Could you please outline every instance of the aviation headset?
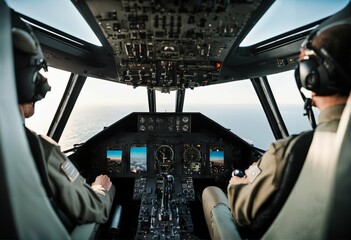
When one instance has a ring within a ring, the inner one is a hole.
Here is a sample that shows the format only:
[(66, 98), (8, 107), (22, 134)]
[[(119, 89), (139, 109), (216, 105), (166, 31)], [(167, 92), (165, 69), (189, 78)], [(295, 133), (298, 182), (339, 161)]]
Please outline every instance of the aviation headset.
[(39, 73), (42, 68), (47, 72), (47, 64), (45, 60), (39, 43), (37, 39), (32, 31), (27, 32), (27, 31), (17, 28), (13, 28), (12, 31), (14, 53), (15, 75), (16, 76), (17, 92), (18, 101), (20, 104), (25, 103), (34, 103), (44, 98), (46, 94), (51, 88), (48, 83), (46, 78)]
[(303, 87), (314, 92), (320, 96), (332, 95), (339, 92), (346, 95), (350, 92), (351, 76), (348, 75), (329, 53), (324, 47), (317, 49), (311, 45), (314, 38), (326, 30), (338, 25), (347, 24), (351, 25), (351, 22), (342, 21), (325, 27), (311, 33), (302, 44), (301, 47), (305, 49), (305, 57), (299, 63), (295, 71), (295, 76), (297, 84), (299, 88)]

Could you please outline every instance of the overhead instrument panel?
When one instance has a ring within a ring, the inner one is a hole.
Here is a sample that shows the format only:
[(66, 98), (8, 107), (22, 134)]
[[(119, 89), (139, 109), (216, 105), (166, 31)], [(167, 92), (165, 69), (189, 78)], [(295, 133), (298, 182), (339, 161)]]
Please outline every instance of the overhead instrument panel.
[(172, 1), (164, 0), (105, 0), (103, 4), (98, 0), (88, 0), (87, 4), (103, 32), (114, 53), (117, 71), (116, 81), (136, 87), (144, 86), (164, 92), (180, 89), (197, 87), (215, 83), (218, 79), (220, 67), (236, 38), (252, 14), (261, 5), (261, 0), (244, 1), (200, 0), (187, 1), (177, 0)]

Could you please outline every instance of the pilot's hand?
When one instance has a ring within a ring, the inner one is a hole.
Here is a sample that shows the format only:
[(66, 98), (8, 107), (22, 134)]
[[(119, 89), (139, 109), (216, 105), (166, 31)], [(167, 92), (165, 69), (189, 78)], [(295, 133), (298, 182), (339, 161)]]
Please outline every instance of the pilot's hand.
[(97, 185), (101, 185), (104, 189), (104, 190), (109, 191), (112, 185), (112, 182), (111, 182), (109, 177), (106, 175), (100, 175), (98, 176), (97, 176), (95, 180), (92, 184), (93, 190)]
[(229, 185), (235, 185), (244, 184), (248, 184), (249, 182), (249, 181), (246, 175), (242, 177), (234, 176), (232, 176), (229, 182)]
[(91, 186), (94, 191), (95, 192), (104, 196), (106, 195), (105, 191), (107, 190), (103, 188), (101, 184), (94, 184), (93, 182), (92, 186)]

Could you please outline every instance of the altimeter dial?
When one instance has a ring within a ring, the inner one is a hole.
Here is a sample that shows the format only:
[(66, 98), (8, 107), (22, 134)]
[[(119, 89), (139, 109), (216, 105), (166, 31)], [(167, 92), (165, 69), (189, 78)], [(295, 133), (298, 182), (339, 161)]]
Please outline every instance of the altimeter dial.
[(173, 162), (174, 156), (174, 152), (171, 146), (167, 145), (162, 145), (157, 148), (155, 153), (157, 162), (160, 163), (168, 163)]

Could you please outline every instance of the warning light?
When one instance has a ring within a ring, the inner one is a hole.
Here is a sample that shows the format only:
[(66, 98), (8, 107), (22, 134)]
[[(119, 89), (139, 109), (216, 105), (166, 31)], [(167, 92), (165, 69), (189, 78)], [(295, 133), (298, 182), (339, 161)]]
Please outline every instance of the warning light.
[(220, 69), (221, 65), (221, 63), (217, 62), (215, 66), (216, 66), (216, 69)]

